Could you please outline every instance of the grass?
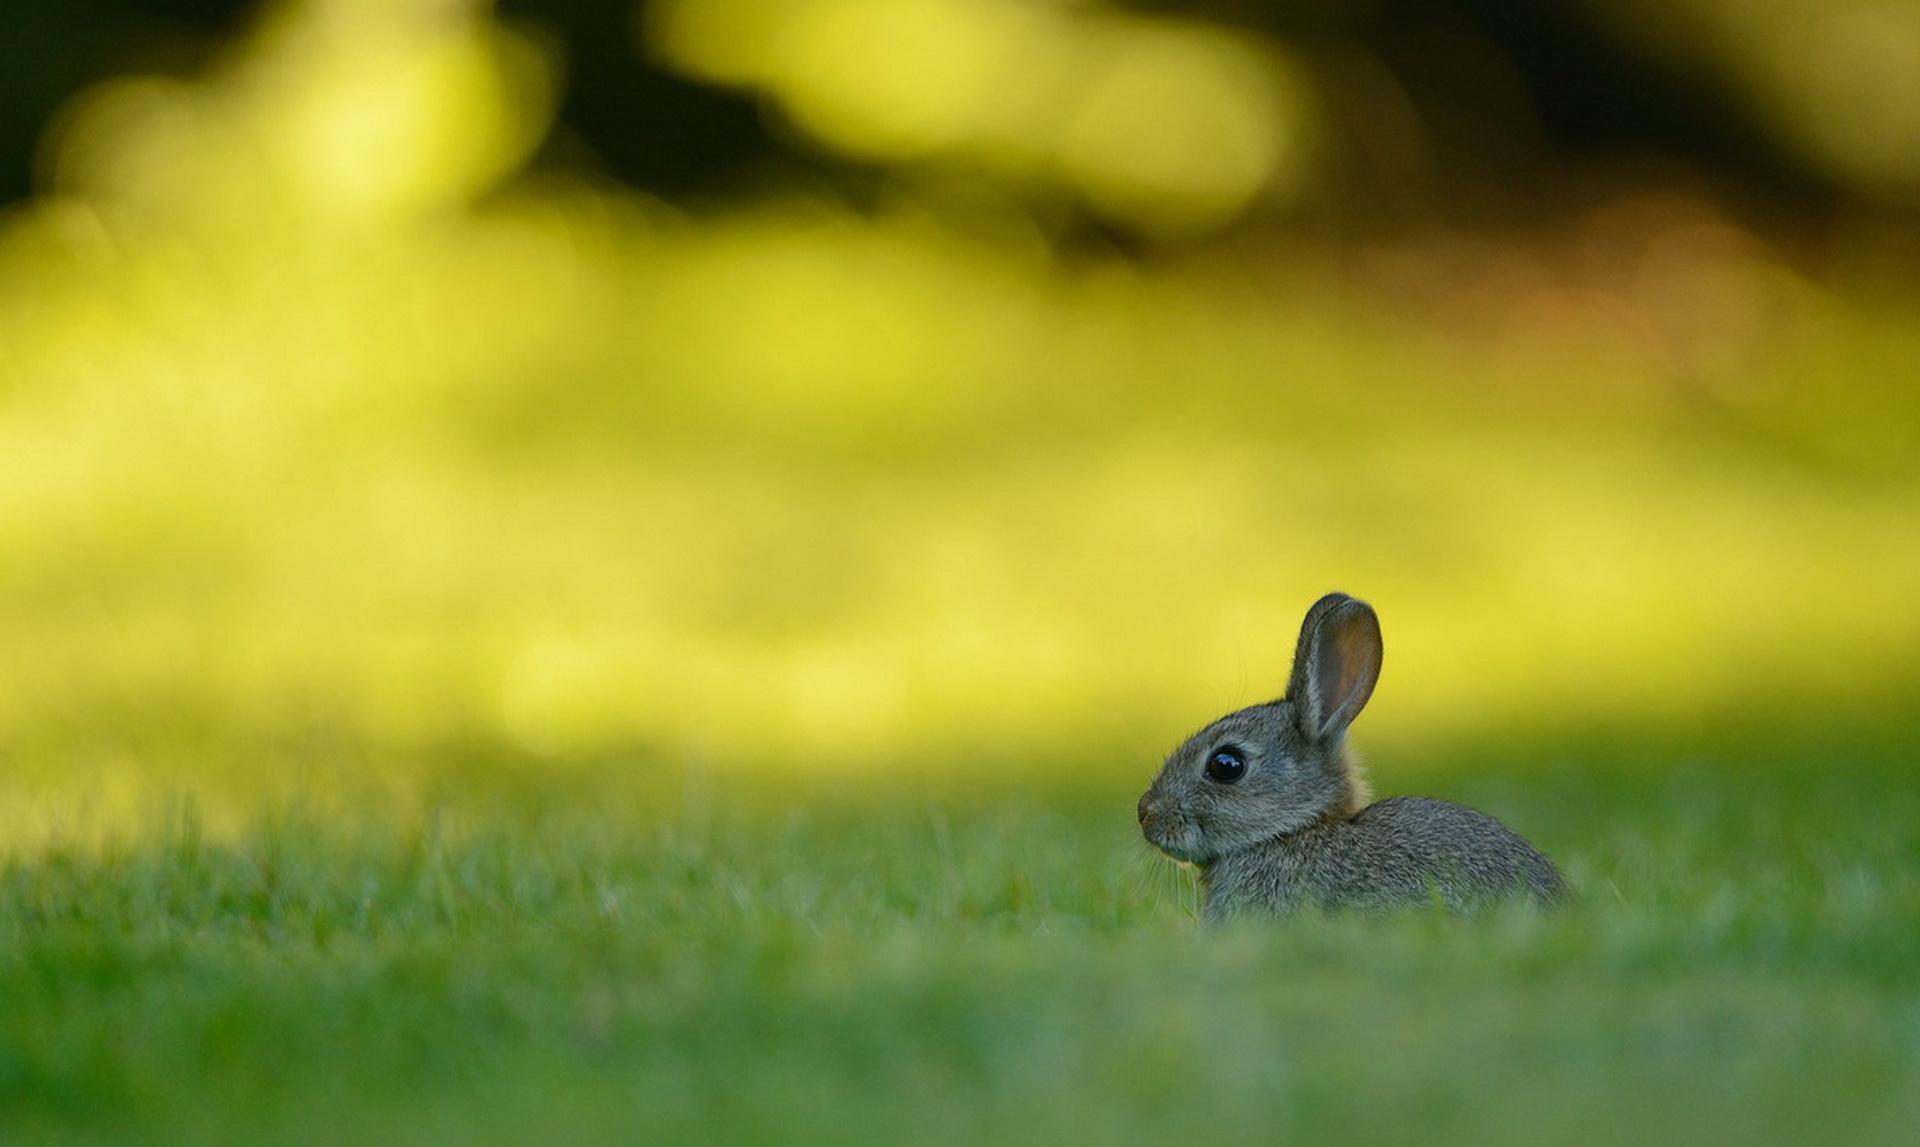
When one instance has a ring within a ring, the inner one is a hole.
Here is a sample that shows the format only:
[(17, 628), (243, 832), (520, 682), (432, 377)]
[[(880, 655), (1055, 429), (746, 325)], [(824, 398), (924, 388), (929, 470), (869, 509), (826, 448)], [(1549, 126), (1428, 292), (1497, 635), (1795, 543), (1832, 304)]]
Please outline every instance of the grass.
[(9, 1147), (71, 1143), (1079, 1142), (1419, 1140), (1431, 1143), (1905, 1143), (1920, 1119), (1920, 796), (1900, 785), (1902, 750), (1890, 741), (1827, 766), (1803, 743), (1642, 764), (1575, 749), (1529, 776), (1498, 755), (1474, 775), (1432, 772), (1427, 789), (1499, 811), (1566, 863), (1585, 896), (1553, 917), (1323, 919), (1200, 930), (1183, 873), (1147, 854), (1128, 817), (1132, 781), (968, 785), (922, 777), (806, 784), (616, 759), (541, 773), (503, 765), (423, 803), (361, 804), (356, 814), (283, 804), (216, 834), (183, 796), (156, 810), (140, 834), (13, 856), (0, 876), (0, 1132)]

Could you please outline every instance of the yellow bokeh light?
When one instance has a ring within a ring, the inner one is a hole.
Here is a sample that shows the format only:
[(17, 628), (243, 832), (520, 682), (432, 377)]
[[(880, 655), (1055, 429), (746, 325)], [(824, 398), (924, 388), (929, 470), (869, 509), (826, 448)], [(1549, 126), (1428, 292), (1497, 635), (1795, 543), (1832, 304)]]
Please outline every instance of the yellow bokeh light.
[(637, 34), (649, 52), (663, 58), (685, 72), (711, 82), (750, 85), (775, 68), (783, 25), (798, 9), (794, 0), (656, 0), (636, 8)]
[(882, 162), (938, 161), (983, 167), (1024, 181), (1055, 184), (1112, 221), (1152, 234), (1192, 234), (1228, 223), (1264, 192), (1288, 192), (1303, 165), (1310, 110), (1304, 85), (1291, 75), (1277, 46), (1199, 24), (1131, 16), (1027, 0), (671, 0), (642, 28), (656, 54), (693, 75), (757, 90), (804, 132), (837, 149)]
[(145, 215), (192, 210), (204, 226), (267, 213), (393, 219), (462, 202), (518, 166), (545, 133), (552, 97), (547, 61), (531, 43), (490, 23), (475, 0), (388, 5), (335, 0), (271, 11), (254, 34), (251, 53), (225, 61), (213, 86), (144, 78), (110, 81), (85, 94), (61, 120), (52, 146), (56, 184), (119, 210)]
[[(1386, 318), (1304, 271), (1053, 254), (1032, 236), (984, 241), (909, 203), (863, 211), (787, 198), (708, 217), (678, 217), (617, 189), (510, 177), (552, 108), (515, 42), (470, 5), (289, 8), (195, 81), (118, 80), (82, 100), (52, 145), (60, 189), (6, 218), (0, 254), (0, 741), (98, 753), (103, 801), (127, 803), (127, 775), (194, 758), (199, 743), (371, 745), (383, 761), (453, 743), (563, 760), (608, 751), (817, 769), (1042, 756), (1143, 774), (1171, 738), (1226, 707), (1277, 693), (1303, 606), (1333, 588), (1374, 599), (1387, 630), (1388, 666), (1365, 736), (1380, 746), (1507, 727), (1673, 719), (1791, 697), (1834, 704), (1896, 694), (1920, 646), (1920, 549), (1907, 376), (1910, 316), (1851, 307), (1767, 254), (1755, 237), (1698, 204), (1629, 202), (1574, 229), (1575, 266), (1618, 253), (1618, 274), (1557, 279), (1541, 255), (1498, 251), (1448, 299), (1461, 322)], [(1053, 60), (1016, 93), (975, 88), (987, 53), (945, 74), (873, 146), (1023, 156), (1143, 230), (1205, 229), (1287, 183), (1301, 132), (1280, 58), (1239, 36), (1073, 8), (951, 4), (944, 13), (998, 43), (988, 11), (1030, 22), (1002, 46)]]
[(1298, 92), (1282, 84), (1276, 63), (1221, 33), (1192, 29), (1151, 30), (1121, 25), (1064, 127), (1060, 162), (1093, 205), (1112, 218), (1136, 222), (1151, 231), (1204, 232), (1232, 219), (1269, 185), (1299, 144)]
[(1915, 76), (1920, 76), (1920, 5), (1884, 2), (1835, 10), (1813, 24), (1812, 36), (1795, 39), (1795, 53), (1803, 53), (1797, 95), (1787, 110), (1816, 150), (1839, 168), (1850, 170), (1879, 186), (1904, 189), (1909, 196), (1920, 198), (1920, 92), (1916, 92)]
[(1681, 7), (1642, 0), (1596, 7), (1597, 14), (1690, 68), (1709, 67), (1779, 131), (1782, 140), (1838, 180), (1880, 199), (1909, 204), (1920, 198), (1920, 87), (1912, 79), (1920, 70), (1920, 6), (1909, 0), (1779, 0), (1762, 8), (1735, 0), (1705, 0)]
[(544, 133), (550, 96), (545, 62), (530, 45), (498, 30), (470, 24), (421, 28), (367, 20), (334, 29), (331, 41), (337, 46), (314, 81), (293, 94), (288, 122), (290, 151), (320, 203), (347, 210), (388, 213), (416, 211), (469, 197), (519, 165)]
[(891, 159), (914, 156), (963, 143), (978, 127), (993, 88), (1016, 81), (1008, 72), (1005, 28), (995, 26), (995, 6), (960, 0), (824, 0), (801, 8), (781, 29), (776, 77), (795, 120), (828, 142), (854, 152)]

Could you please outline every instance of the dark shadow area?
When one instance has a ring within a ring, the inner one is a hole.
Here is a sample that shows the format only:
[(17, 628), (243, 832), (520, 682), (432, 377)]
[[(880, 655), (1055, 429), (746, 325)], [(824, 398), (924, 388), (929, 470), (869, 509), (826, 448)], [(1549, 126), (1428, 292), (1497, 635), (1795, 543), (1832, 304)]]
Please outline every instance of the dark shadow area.
[[(1384, 0), (1378, 3), (1262, 4), (1229, 0), (1139, 4), (1143, 10), (1220, 19), (1265, 33), (1300, 54), (1317, 71), (1336, 137), (1331, 179), (1316, 208), (1342, 220), (1398, 229), (1440, 223), (1510, 222), (1592, 198), (1594, 173), (1604, 165), (1682, 165), (1767, 216), (1831, 208), (1840, 191), (1763, 127), (1717, 76), (1664, 61), (1611, 35), (1583, 5), (1544, 6), (1513, 0)], [(594, 171), (687, 206), (724, 201), (770, 186), (819, 184), (860, 191), (875, 172), (770, 127), (770, 114), (752, 95), (687, 80), (642, 54), (635, 0), (502, 0), (500, 16), (545, 32), (563, 63), (562, 109), (538, 164), (559, 169)], [(58, 110), (87, 84), (126, 73), (187, 74), (201, 67), (259, 8), (239, 0), (73, 0), (55, 5), (14, 4), (0, 14), (0, 203), (35, 192), (34, 158), (41, 136)], [(1374, 60), (1415, 111), (1429, 158), (1414, 171), (1383, 161), (1368, 140), (1370, 113), (1351, 68), (1361, 58)]]

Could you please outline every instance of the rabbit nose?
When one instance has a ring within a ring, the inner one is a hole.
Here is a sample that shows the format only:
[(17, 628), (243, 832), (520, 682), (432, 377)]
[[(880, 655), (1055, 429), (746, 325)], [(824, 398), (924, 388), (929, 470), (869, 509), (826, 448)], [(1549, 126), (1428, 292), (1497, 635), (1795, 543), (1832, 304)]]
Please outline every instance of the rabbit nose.
[(1137, 817), (1139, 822), (1144, 825), (1149, 815), (1149, 799), (1147, 795), (1143, 795), (1140, 799), (1137, 806)]

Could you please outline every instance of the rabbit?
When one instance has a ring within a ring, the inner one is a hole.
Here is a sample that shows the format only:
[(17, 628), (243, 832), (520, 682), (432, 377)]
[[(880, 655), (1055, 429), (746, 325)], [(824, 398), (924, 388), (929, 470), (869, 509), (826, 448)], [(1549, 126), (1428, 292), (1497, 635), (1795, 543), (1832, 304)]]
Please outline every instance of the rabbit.
[(1366, 602), (1335, 592), (1316, 601), (1303, 620), (1286, 697), (1225, 715), (1189, 738), (1171, 754), (1137, 807), (1145, 839), (1171, 857), (1197, 865), (1205, 898), (1203, 916), (1211, 924), (1245, 913), (1287, 916), (1301, 909), (1372, 910), (1437, 905), (1462, 914), (1521, 892), (1542, 908), (1558, 905), (1569, 897), (1567, 883), (1556, 866), (1505, 824), (1474, 810), (1435, 799), (1397, 797), (1372, 803), (1345, 741), (1346, 730), (1370, 698), (1382, 667), (1382, 642), (1377, 615)]

